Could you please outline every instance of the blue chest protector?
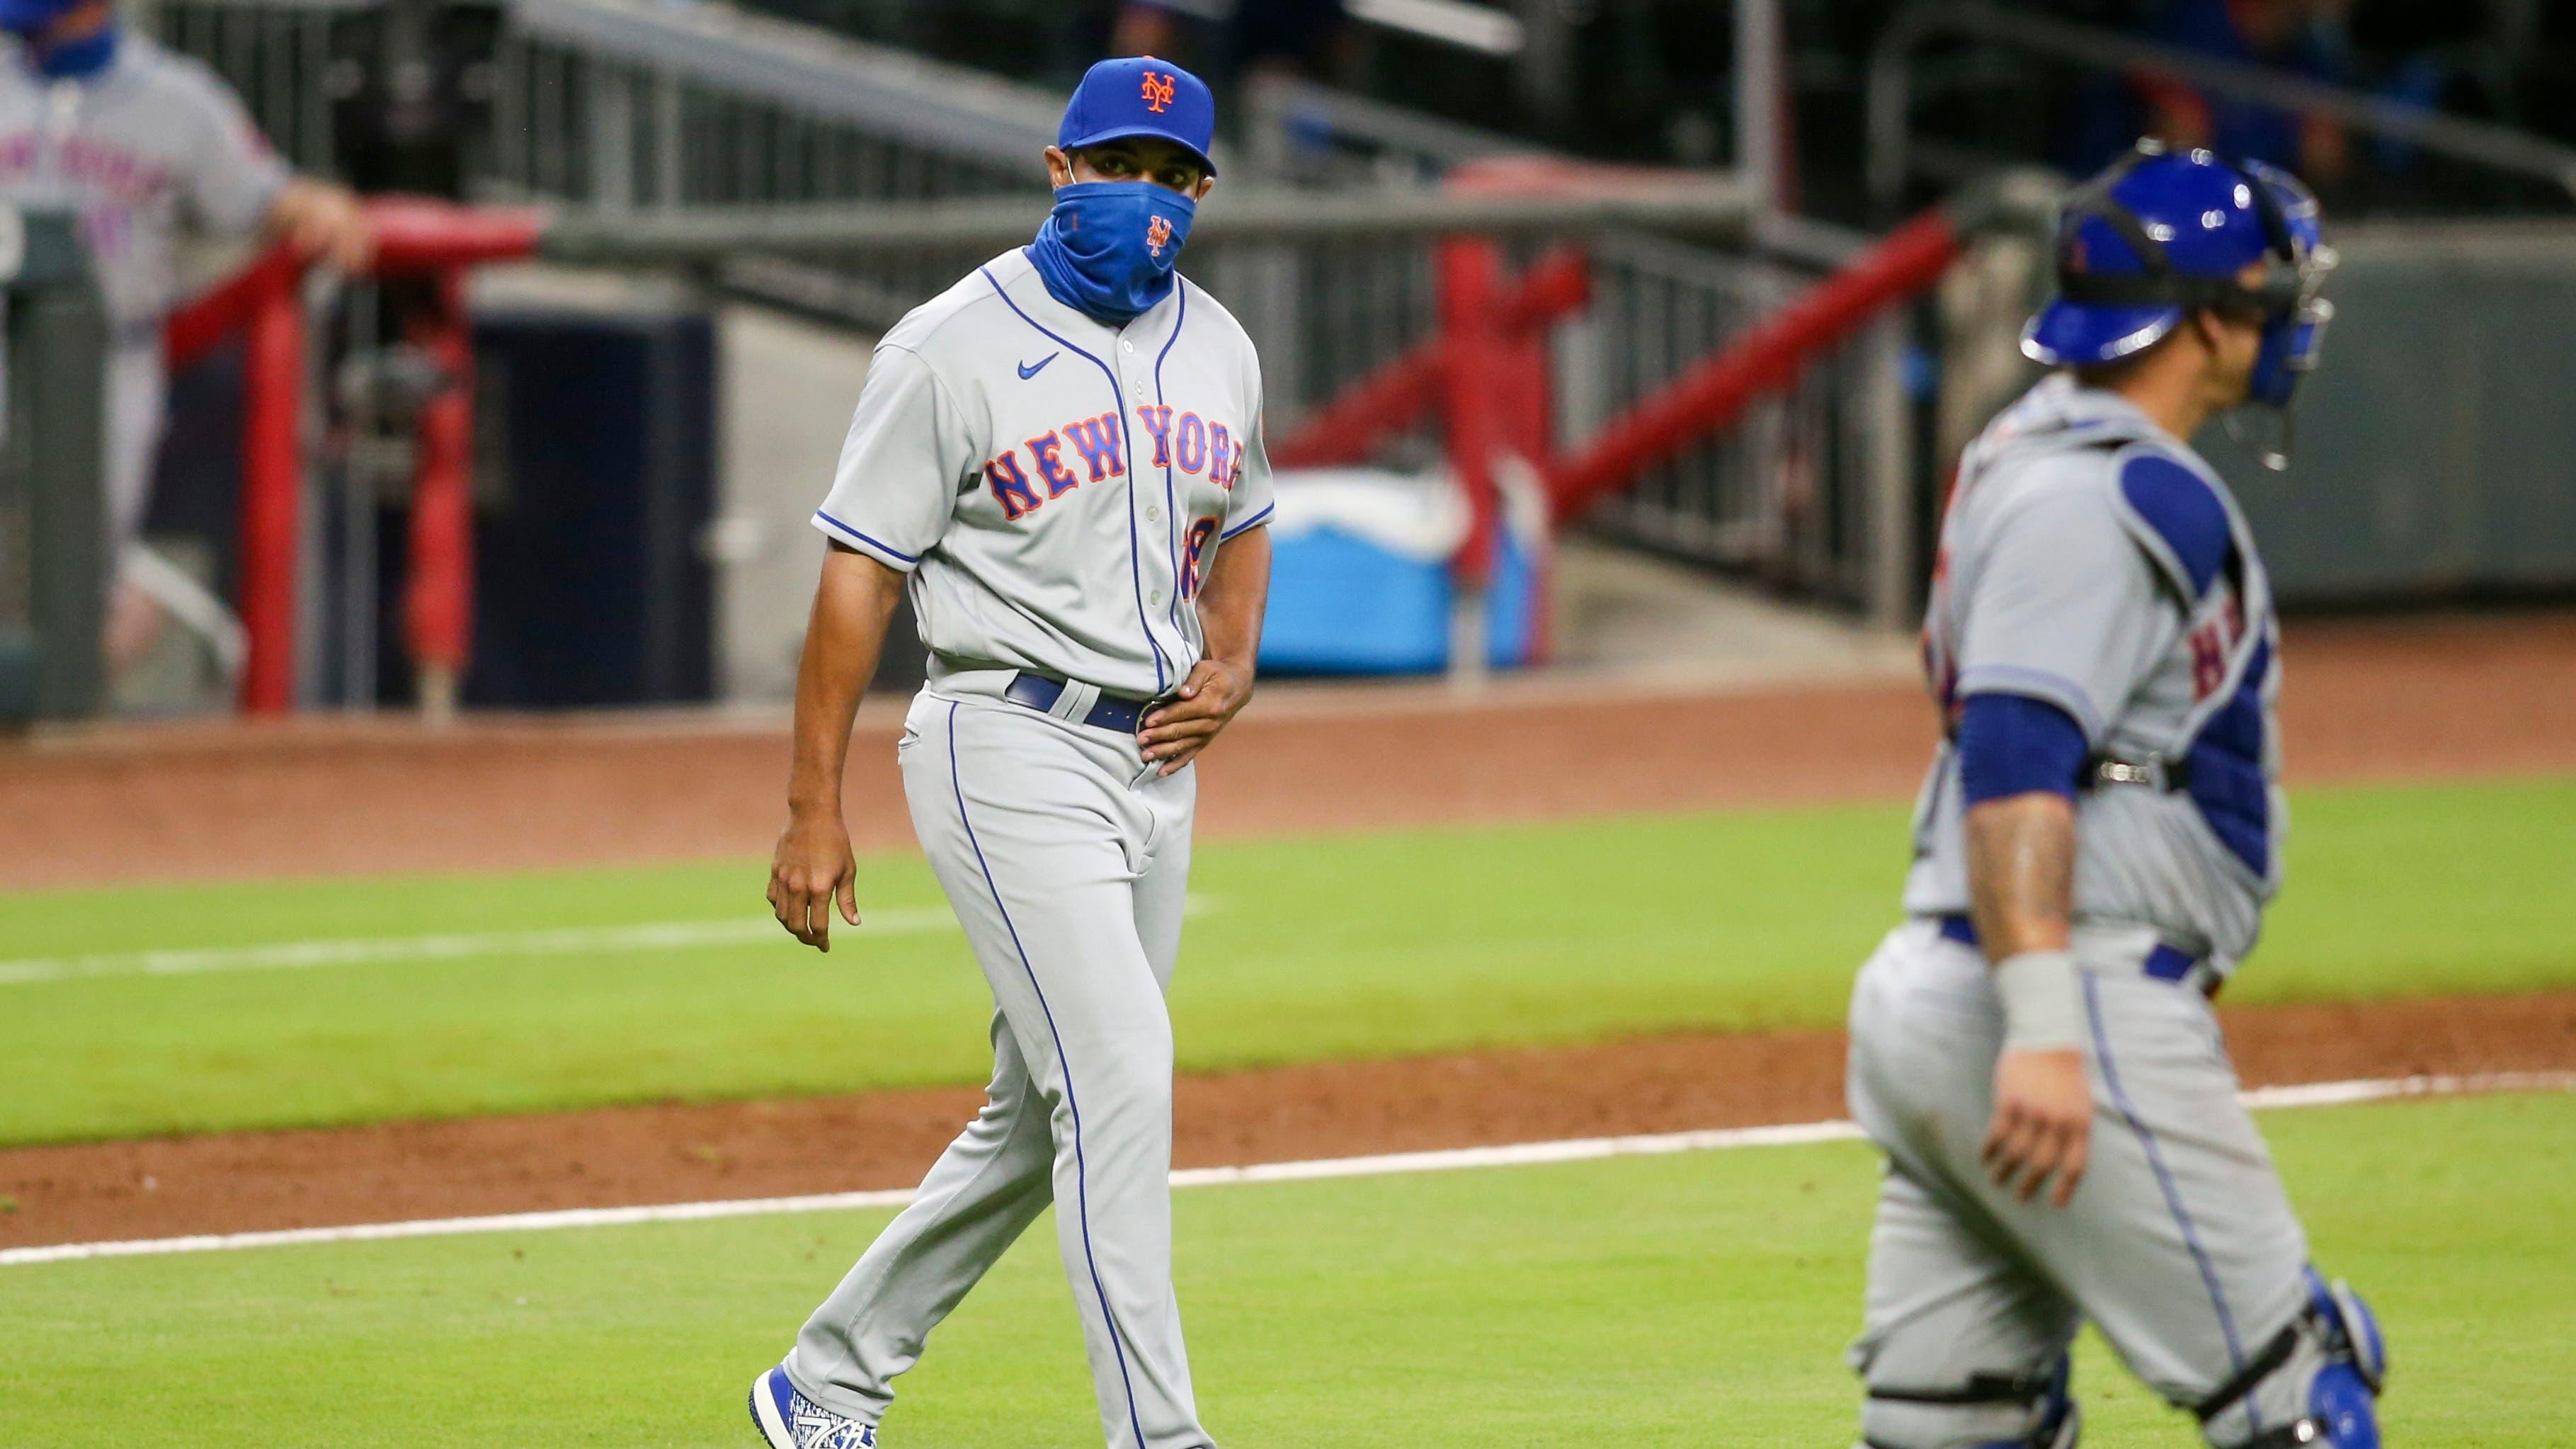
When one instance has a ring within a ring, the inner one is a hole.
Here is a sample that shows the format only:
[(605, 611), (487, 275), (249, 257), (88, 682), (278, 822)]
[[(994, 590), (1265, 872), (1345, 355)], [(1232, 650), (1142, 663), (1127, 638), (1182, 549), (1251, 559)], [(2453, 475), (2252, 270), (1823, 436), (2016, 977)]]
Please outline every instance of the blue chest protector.
[(2257, 876), (2269, 875), (2273, 843), (2272, 806), (2266, 768), (2269, 724), (2267, 702), (2275, 663), (2268, 591), (2258, 580), (2250, 546), (2231, 510), (2204, 476), (2160, 452), (2142, 451), (2123, 462), (2119, 479), (2122, 499), (2151, 532), (2142, 540), (2194, 619), (2203, 614), (2222, 581), (2231, 590), (2235, 637), (2217, 636), (2212, 663), (2224, 681), (2215, 704), (2198, 713), (2187, 741), (2177, 753), (2187, 766), (2186, 792), (2221, 843)]

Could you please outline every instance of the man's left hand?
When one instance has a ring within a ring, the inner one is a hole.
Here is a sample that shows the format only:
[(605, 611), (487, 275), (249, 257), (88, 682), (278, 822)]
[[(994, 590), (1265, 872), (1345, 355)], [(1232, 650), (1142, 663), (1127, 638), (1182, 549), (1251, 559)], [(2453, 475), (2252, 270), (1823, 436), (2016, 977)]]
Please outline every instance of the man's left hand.
[(1251, 699), (1253, 681), (1250, 669), (1218, 660), (1204, 659), (1197, 663), (1179, 690), (1177, 698), (1148, 712), (1138, 733), (1145, 760), (1161, 763), (1160, 775), (1168, 776), (1187, 766)]

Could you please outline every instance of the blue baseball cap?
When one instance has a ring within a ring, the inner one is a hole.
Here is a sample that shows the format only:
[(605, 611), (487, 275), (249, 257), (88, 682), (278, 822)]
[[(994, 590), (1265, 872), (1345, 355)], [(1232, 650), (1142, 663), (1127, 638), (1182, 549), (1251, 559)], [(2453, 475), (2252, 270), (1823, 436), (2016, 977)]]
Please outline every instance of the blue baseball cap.
[(1061, 122), (1056, 144), (1067, 152), (1121, 138), (1154, 136), (1189, 150), (1214, 175), (1210, 154), (1216, 110), (1208, 85), (1188, 71), (1152, 56), (1105, 60), (1092, 66), (1074, 91)]

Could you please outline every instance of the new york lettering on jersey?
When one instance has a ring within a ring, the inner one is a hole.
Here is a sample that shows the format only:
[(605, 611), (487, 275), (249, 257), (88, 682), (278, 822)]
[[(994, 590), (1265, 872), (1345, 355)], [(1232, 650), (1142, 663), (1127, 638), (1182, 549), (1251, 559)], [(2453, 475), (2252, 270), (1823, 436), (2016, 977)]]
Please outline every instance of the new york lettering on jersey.
[(1238, 323), (1204, 292), (1184, 280), (1161, 302), (1123, 327), (1109, 327), (1055, 300), (1023, 252), (1013, 251), (980, 268), (887, 333), (864, 389), (833, 490), (815, 521), (826, 534), (915, 576), (912, 590), (925, 641), (939, 661), (1037, 670), (1147, 697), (1177, 686), (1204, 649), (1193, 602), (1225, 538), (1260, 523), (1270, 513), (1270, 474), (1261, 446), (1259, 365)]
[[(1128, 430), (1116, 413), (1066, 423), (986, 461), (983, 475), (1008, 520), (1015, 521), (1086, 482), (1098, 483), (1125, 475), (1124, 440)], [(1194, 412), (1184, 412), (1175, 423), (1169, 406), (1138, 405), (1134, 420), (1153, 441), (1150, 467), (1202, 476), (1230, 491), (1241, 478), (1244, 447), (1225, 423), (1204, 421)], [(1064, 462), (1068, 445), (1087, 469), (1087, 478)]]
[(146, 36), (121, 34), (105, 70), (83, 80), (52, 80), (16, 63), (0, 64), (0, 203), (76, 208), (120, 342), (157, 346), (157, 328), (177, 297), (176, 240), (184, 224), (233, 235), (254, 229), (290, 176), (237, 101), (199, 62), (163, 50)]

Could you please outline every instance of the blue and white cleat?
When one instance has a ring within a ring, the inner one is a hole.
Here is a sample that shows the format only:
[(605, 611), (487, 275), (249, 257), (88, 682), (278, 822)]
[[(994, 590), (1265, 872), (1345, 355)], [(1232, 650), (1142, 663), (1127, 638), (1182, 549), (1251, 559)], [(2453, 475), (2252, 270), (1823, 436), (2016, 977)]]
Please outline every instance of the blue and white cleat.
[(877, 1449), (876, 1426), (826, 1410), (801, 1394), (790, 1381), (782, 1366), (772, 1368), (754, 1382), (749, 1395), (749, 1411), (757, 1429), (771, 1449)]

